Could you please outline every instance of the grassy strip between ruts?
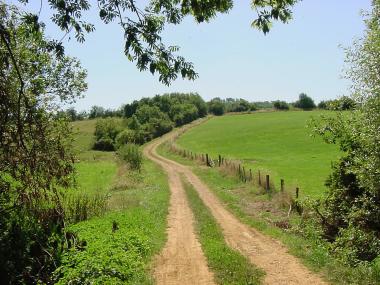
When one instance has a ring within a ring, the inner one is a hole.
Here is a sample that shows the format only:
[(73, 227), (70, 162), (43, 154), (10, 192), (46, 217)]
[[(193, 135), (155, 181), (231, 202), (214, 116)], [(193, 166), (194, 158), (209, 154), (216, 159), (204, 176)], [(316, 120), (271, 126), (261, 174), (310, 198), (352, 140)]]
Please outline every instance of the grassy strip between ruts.
[[(166, 157), (186, 165), (191, 166), (194, 173), (208, 185), (208, 186), (225, 205), (230, 210), (243, 222), (263, 232), (263, 233), (282, 241), (288, 248), (290, 253), (298, 257), (309, 268), (314, 271), (322, 274), (327, 280), (333, 284), (379, 284), (380, 280), (380, 264), (363, 264), (353, 268), (345, 265), (331, 255), (327, 249), (328, 245), (320, 239), (311, 224), (302, 222), (300, 218), (296, 216), (291, 217), (291, 224), (297, 229), (301, 229), (302, 234), (287, 230), (283, 230), (269, 223), (263, 218), (250, 215), (243, 206), (246, 201), (246, 196), (241, 196), (241, 191), (233, 191), (237, 189), (248, 191), (253, 191), (247, 188), (246, 184), (240, 182), (235, 178), (230, 177), (223, 174), (216, 168), (208, 168), (202, 167), (194, 162), (169, 152), (168, 148), (164, 144), (158, 148), (158, 153)], [(255, 197), (252, 192), (251, 199)]]
[(261, 270), (252, 265), (247, 258), (243, 256), (237, 251), (230, 248), (225, 242), (222, 231), (209, 210), (204, 204), (192, 186), (182, 177), (189, 203), (195, 218), (195, 227), (203, 250), (210, 268), (214, 273), (216, 284), (260, 284), (261, 277), (265, 274)]
[[(70, 250), (64, 254), (61, 265), (55, 273), (58, 284), (153, 284), (150, 265), (152, 257), (162, 248), (166, 239), (166, 219), (168, 211), (169, 191), (166, 176), (162, 170), (151, 161), (145, 159), (143, 168), (141, 173), (135, 173), (140, 181), (129, 188), (117, 190), (117, 195), (124, 205), (119, 211), (113, 210), (102, 216), (69, 226), (69, 230), (76, 233), (78, 237), (76, 241), (77, 247)], [(111, 199), (113, 194), (111, 190)]]

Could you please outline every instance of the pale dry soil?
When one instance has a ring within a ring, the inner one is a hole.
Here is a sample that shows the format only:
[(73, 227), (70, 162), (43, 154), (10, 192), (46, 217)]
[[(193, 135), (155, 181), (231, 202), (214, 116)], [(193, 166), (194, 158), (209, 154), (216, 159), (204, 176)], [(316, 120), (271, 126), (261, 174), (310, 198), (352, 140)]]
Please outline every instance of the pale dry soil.
[(168, 175), (171, 194), (168, 222), (168, 240), (163, 250), (156, 259), (154, 275), (157, 284), (214, 284), (213, 275), (207, 267), (207, 262), (200, 245), (194, 232), (193, 215), (186, 200), (186, 196), (179, 175), (183, 175), (198, 193), (203, 202), (207, 206), (222, 229), (227, 244), (244, 255), (254, 264), (265, 271), (264, 284), (327, 284), (317, 275), (308, 270), (297, 258), (288, 253), (287, 248), (280, 242), (259, 232), (253, 228), (243, 223), (230, 213), (206, 185), (193, 173), (189, 167), (163, 157), (156, 153), (156, 148), (162, 143), (176, 135), (175, 133), (171, 133), (147, 145), (144, 150), (144, 154), (150, 159), (162, 166)]

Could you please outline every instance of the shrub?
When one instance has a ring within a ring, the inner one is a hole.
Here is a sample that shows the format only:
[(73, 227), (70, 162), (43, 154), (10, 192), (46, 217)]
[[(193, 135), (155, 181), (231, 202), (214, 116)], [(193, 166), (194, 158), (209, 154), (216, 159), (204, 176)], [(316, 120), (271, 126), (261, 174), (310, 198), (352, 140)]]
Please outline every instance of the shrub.
[(95, 128), (95, 135), (96, 141), (93, 147), (93, 149), (97, 150), (106, 151), (114, 151), (115, 149), (115, 141), (118, 134), (122, 131), (122, 127), (120, 122), (116, 119), (112, 118), (104, 118), (106, 119), (101, 119), (97, 120)]
[(117, 153), (120, 158), (126, 162), (127, 162), (131, 169), (140, 171), (142, 164), (142, 154), (138, 146), (134, 144), (125, 144), (118, 149)]
[(220, 98), (214, 98), (208, 103), (209, 105), (209, 112), (215, 115), (219, 116), (224, 114), (225, 112), (225, 106), (223, 102), (222, 102)]
[(324, 110), (328, 109), (328, 102), (330, 101), (322, 101), (318, 104), (318, 108), (320, 109), (324, 109)]
[(134, 135), (135, 131), (129, 129), (125, 129), (119, 133), (116, 137), (115, 142), (116, 148), (120, 148), (123, 145), (129, 143), (135, 143), (135, 139)]
[(276, 100), (278, 101), (274, 101), (273, 104), (274, 108), (278, 110), (289, 110), (289, 104), (287, 102), (283, 101), (282, 101)]
[(117, 119), (111, 118), (106, 118), (104, 119), (98, 119), (96, 123), (95, 130), (95, 136), (97, 140), (104, 138), (108, 138), (114, 141), (119, 132), (121, 132), (122, 128), (121, 124)]
[(295, 107), (300, 108), (304, 110), (310, 110), (316, 108), (316, 106), (312, 98), (308, 96), (304, 93), (301, 93), (299, 96), (299, 100), (294, 103), (294, 105)]
[(98, 140), (94, 143), (93, 150), (106, 151), (114, 151), (115, 149), (114, 142), (112, 139), (108, 138), (102, 138)]

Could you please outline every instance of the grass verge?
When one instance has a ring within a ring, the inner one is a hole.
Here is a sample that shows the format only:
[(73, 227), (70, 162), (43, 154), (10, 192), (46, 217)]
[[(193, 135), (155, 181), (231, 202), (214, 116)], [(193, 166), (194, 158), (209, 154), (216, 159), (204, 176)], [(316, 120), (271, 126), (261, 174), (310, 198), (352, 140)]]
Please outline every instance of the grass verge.
[(215, 220), (207, 207), (203, 203), (197, 193), (189, 183), (182, 179), (190, 206), (195, 218), (195, 227), (204, 253), (207, 259), (208, 265), (214, 274), (217, 284), (261, 284), (260, 280), (264, 273), (249, 262), (249, 260), (243, 256), (237, 251), (230, 248), (225, 242), (222, 231), (220, 227)]
[(235, 178), (224, 175), (216, 168), (209, 168), (203, 167), (189, 160), (169, 152), (165, 145), (161, 145), (158, 149), (159, 154), (183, 164), (190, 166), (196, 175), (206, 183), (209, 187), (231, 212), (243, 222), (259, 230), (264, 233), (281, 241), (288, 247), (290, 253), (298, 257), (309, 268), (313, 271), (320, 273), (324, 278), (333, 284), (380, 284), (380, 265), (375, 262), (371, 264), (362, 264), (356, 267), (350, 267), (344, 264), (330, 254), (327, 243), (320, 239), (312, 224), (305, 222), (297, 216), (290, 216), (291, 229), (282, 229), (267, 221), (270, 214), (266, 211), (262, 213), (252, 214), (247, 206), (248, 199), (254, 202), (255, 200), (264, 198), (255, 194), (255, 189), (248, 189), (246, 185)]
[[(150, 272), (150, 262), (152, 258), (164, 245), (166, 238), (166, 221), (169, 198), (169, 191), (166, 176), (162, 170), (151, 161), (145, 159), (142, 173), (134, 175), (140, 181), (135, 181), (125, 190), (117, 189), (118, 198), (123, 204), (122, 210), (116, 210), (106, 213), (103, 217), (98, 217), (69, 226), (68, 231), (76, 233), (77, 239), (72, 241), (77, 245), (66, 252), (62, 258), (62, 265), (54, 272), (58, 284), (153, 284)], [(113, 194), (111, 190), (111, 198)]]

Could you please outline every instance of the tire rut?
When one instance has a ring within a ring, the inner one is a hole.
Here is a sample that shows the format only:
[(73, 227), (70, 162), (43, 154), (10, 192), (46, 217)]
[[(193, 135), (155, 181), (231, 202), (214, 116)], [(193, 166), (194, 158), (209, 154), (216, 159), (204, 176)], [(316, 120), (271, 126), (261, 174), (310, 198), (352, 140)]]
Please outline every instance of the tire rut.
[(180, 284), (189, 285), (196, 284), (209, 285), (214, 284), (213, 275), (207, 266), (207, 262), (195, 233), (193, 224), (194, 218), (187, 201), (185, 192), (179, 174), (173, 166), (163, 162), (157, 158), (152, 152), (152, 148), (157, 146), (153, 144), (147, 146), (144, 150), (144, 154), (150, 159), (161, 165), (163, 169), (167, 172), (170, 190), (171, 191), (167, 231), (168, 237), (167, 243), (162, 251), (157, 257), (155, 261), (154, 277), (157, 285), (163, 284), (167, 285), (176, 284)]
[[(254, 264), (265, 271), (264, 284), (327, 284), (317, 275), (308, 270), (297, 258), (287, 252), (287, 248), (280, 242), (263, 234), (241, 222), (225, 208), (219, 200), (209, 189), (188, 167), (171, 160), (163, 157), (157, 154), (156, 149), (160, 144), (174, 136), (175, 132), (157, 140), (146, 147), (144, 151), (147, 157), (160, 164), (167, 172), (169, 176), (169, 183), (172, 178), (176, 176), (179, 182), (176, 187), (182, 187), (179, 177), (180, 173), (184, 175), (188, 181), (198, 193), (200, 197), (211, 212), (221, 227), (226, 241), (231, 247), (237, 250), (247, 257)], [(199, 271), (194, 279), (188, 283), (160, 283), (163, 284), (210, 284), (208, 283), (196, 283), (195, 280), (205, 281)], [(187, 251), (184, 255), (179, 248), (176, 252), (172, 252), (171, 258), (179, 258), (174, 255), (178, 254), (185, 258), (192, 258)], [(186, 210), (190, 211), (189, 216), (192, 216), (191, 211), (184, 200)], [(182, 188), (182, 199), (186, 199), (185, 195)], [(182, 225), (182, 227), (191, 226), (192, 222), (188, 225)], [(170, 238), (170, 228), (169, 230), (169, 240)], [(190, 230), (193, 232), (192, 225)], [(171, 219), (169, 215), (169, 223)], [(181, 220), (176, 221), (181, 223)], [(178, 191), (174, 189), (174, 192)]]

